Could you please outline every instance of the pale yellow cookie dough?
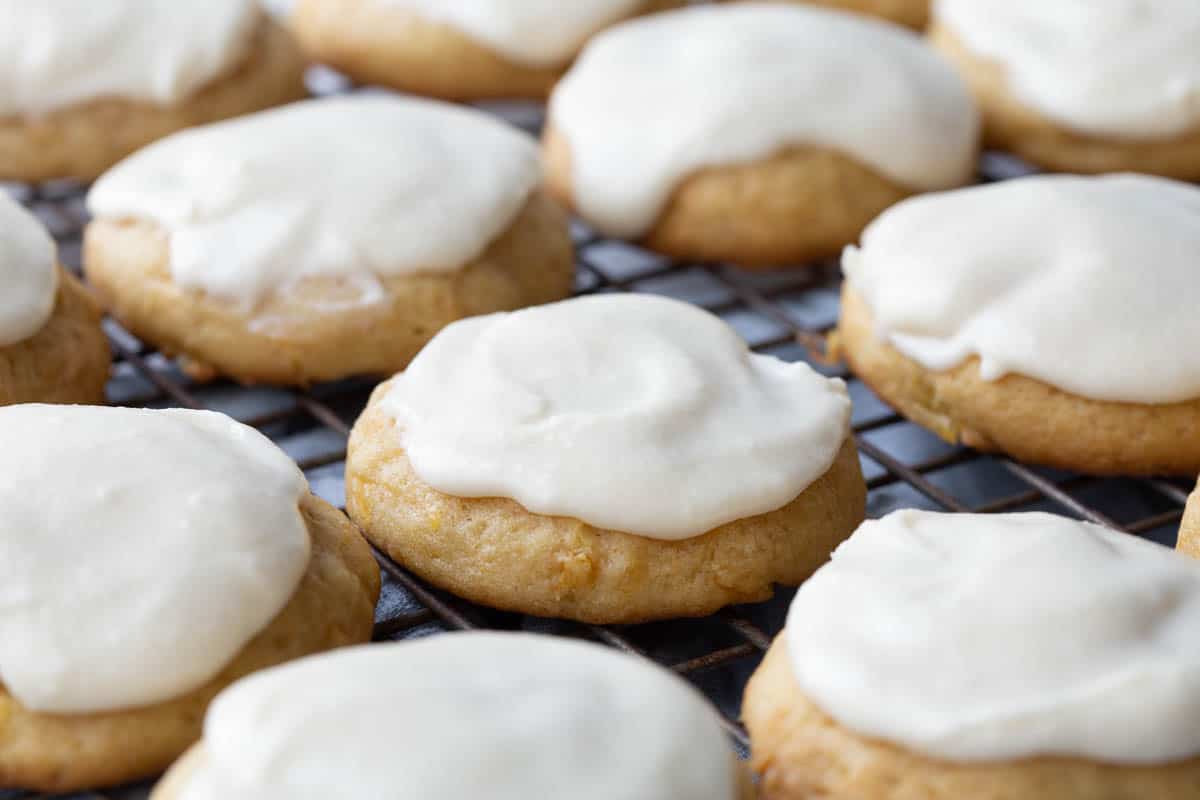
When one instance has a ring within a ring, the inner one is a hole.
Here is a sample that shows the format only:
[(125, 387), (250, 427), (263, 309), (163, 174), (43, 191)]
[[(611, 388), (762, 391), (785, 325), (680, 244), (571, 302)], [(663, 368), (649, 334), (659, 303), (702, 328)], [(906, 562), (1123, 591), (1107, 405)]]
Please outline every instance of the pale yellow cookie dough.
[(494, 240), (484, 253), (458, 271), (420, 273), (382, 280), (385, 298), (366, 307), (352, 302), (360, 290), (335, 278), (314, 278), (268, 298), (251, 316), (230, 302), (176, 285), (169, 274), (167, 237), (159, 227), (145, 220), (95, 221), (86, 229), (84, 255), (86, 275), (103, 303), (132, 332), (168, 353), (182, 355), (198, 378), (220, 373), (244, 383), (303, 385), (361, 374), (391, 374), (401, 369), (445, 325), (464, 317), (564, 299), (571, 290), (574, 275), (573, 252), (565, 215), (554, 203), (536, 192), (506, 232)]
[(27, 711), (0, 686), (0, 786), (58, 793), (118, 784), (154, 776), (201, 737), (203, 716), (208, 703), (222, 689), (248, 673), (317, 652), (368, 641), (372, 633), (375, 606), (380, 590), (380, 573), (368, 546), (352, 523), (325, 501), (309, 495), (300, 504), (314, 546), (309, 566), (287, 606), (264, 631), (248, 643), (232, 662), (210, 683), (178, 699), (143, 708), (87, 715), (56, 715)]
[(54, 310), (46, 324), (30, 338), (7, 346), (0, 346), (0, 406), (21, 403), (99, 404), (104, 402), (111, 358), (108, 340), (101, 327), (98, 307), (85, 288), (70, 274), (60, 268), (60, 283)]
[[(405, 9), (370, 0), (299, 0), (290, 23), (303, 48), (316, 60), (329, 64), (359, 82), (378, 84), (413, 93), (453, 100), (469, 100), (495, 98), (545, 98), (569, 64), (552, 67), (538, 67), (517, 63), (450, 26), (427, 20)], [(683, 6), (684, 0), (644, 0), (635, 15)]]
[(1200, 485), (1188, 498), (1178, 537), (1177, 550), (1200, 559)]
[(1038, 166), (1054, 171), (1086, 173), (1133, 172), (1155, 174), (1188, 181), (1200, 180), (1200, 128), (1172, 138), (1147, 140), (1099, 137), (1075, 131), (1050, 119), (1022, 102), (1012, 92), (1003, 66), (969, 51), (953, 33), (934, 22), (930, 29), (930, 42), (955, 65), (971, 89), (982, 112), (986, 145), (992, 148), (1011, 152)]
[(789, 2), (823, 6), (833, 9), (852, 12), (880, 18), (918, 30), (923, 30), (928, 24), (932, 0), (773, 0), (777, 2)]
[(305, 61), (288, 32), (264, 15), (246, 58), (232, 70), (175, 105), (164, 106), (121, 99), (103, 99), (34, 116), (0, 116), (0, 180), (35, 182), (59, 178), (94, 179), (118, 161), (143, 146), (180, 129), (245, 114), (303, 98), (306, 94), (303, 81)]
[(872, 314), (861, 297), (847, 282), (842, 293), (842, 314), (835, 342), (855, 374), (902, 414), (952, 443), (961, 443), (980, 450), (1006, 453), (1018, 460), (1086, 473), (1108, 475), (1195, 474), (1200, 472), (1200, 398), (1172, 404), (1142, 404), (1099, 401), (1070, 394), (1037, 380), (1013, 373), (993, 382), (979, 378), (978, 359), (974, 356), (956, 368), (934, 372), (899, 352), (876, 335)]
[(1106, 764), (1074, 758), (1041, 758), (992, 763), (962, 764), (936, 760), (892, 744), (857, 735), (826, 715), (800, 688), (795, 679), (783, 634), (779, 635), (748, 684), (743, 705), (743, 718), (752, 739), (752, 767), (759, 775), (762, 800), (1009, 800), (1186, 800), (1200, 795), (1200, 758), (1159, 766), (1139, 767)]
[[(888, 207), (915, 193), (841, 153), (819, 147), (793, 147), (765, 160), (747, 164), (713, 167), (694, 173), (676, 188), (662, 214), (639, 244), (679, 260), (722, 261), (752, 267), (791, 265), (836, 257), (845, 246), (856, 241), (866, 225)], [(576, 208), (572, 183), (572, 155), (566, 139), (550, 125), (543, 136), (543, 157), (547, 190), (569, 207)]]
[(392, 382), (379, 386), (351, 434), (346, 469), (347, 510), (369, 539), (398, 562), (431, 583), (475, 602), (515, 612), (604, 624), (707, 615), (727, 605), (769, 599), (775, 583), (797, 585), (823, 563), (864, 518), (865, 488), (853, 441), (848, 438), (830, 469), (788, 504), (774, 511), (729, 523), (698, 537), (677, 541), (663, 541), (590, 526), (577, 519), (533, 514), (508, 498), (458, 498), (435, 490), (417, 478), (406, 456), (393, 418), (378, 406)]

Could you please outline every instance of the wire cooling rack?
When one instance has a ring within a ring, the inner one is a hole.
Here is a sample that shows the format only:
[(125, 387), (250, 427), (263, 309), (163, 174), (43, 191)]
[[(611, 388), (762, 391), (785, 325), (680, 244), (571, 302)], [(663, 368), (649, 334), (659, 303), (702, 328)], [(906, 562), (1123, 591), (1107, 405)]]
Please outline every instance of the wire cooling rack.
[[(903, 506), (958, 512), (1046, 510), (1086, 519), (1172, 545), (1189, 486), (1175, 480), (1094, 478), (1035, 467), (949, 445), (900, 417), (841, 367), (825, 361), (826, 336), (837, 321), (839, 272), (833, 263), (767, 273), (750, 273), (727, 265), (672, 262), (628, 244), (596, 235), (577, 222), (573, 228), (577, 264), (576, 293), (635, 292), (665, 295), (692, 302), (718, 315), (735, 328), (755, 351), (809, 363), (824, 374), (846, 378), (854, 404), (853, 425), (869, 491), (868, 516), (878, 516)], [(590, 639), (652, 660), (688, 678), (714, 702), (736, 750), (745, 755), (748, 741), (738, 718), (742, 689), (773, 637), (782, 627), (792, 590), (782, 590), (767, 603), (731, 608), (712, 617), (632, 626), (606, 627), (526, 617), (477, 606), (431, 588), (377, 551), (385, 580), (373, 638), (381, 642), (467, 629), (524, 630)], [(108, 397), (114, 405), (201, 408), (227, 413), (269, 436), (302, 466), (316, 493), (340, 507), (344, 504), (343, 470), (347, 435), (375, 382), (363, 380), (342, 381), (302, 391), (193, 383), (168, 359), (109, 319), (104, 322), (115, 353)], [(44, 221), (59, 244), (64, 265), (79, 269), (81, 231), (87, 220), (81, 186), (63, 182), (35, 187), (4, 186)], [(485, 108), (532, 132), (541, 125), (541, 108), (523, 105), (490, 105)], [(981, 163), (980, 180), (998, 180), (1024, 173), (1025, 167), (1003, 156), (989, 153)], [(72, 800), (143, 800), (146, 786), (71, 795)], [(319, 70), (312, 76), (315, 93), (348, 89), (334, 74)], [(40, 795), (0, 790), (0, 800), (35, 800)]]

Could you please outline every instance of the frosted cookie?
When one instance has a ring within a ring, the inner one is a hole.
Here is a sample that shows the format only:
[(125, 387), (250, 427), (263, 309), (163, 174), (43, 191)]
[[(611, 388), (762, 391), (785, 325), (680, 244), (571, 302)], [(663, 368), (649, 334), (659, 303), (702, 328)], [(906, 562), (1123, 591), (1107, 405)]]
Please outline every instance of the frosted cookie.
[(1098, 797), (1182, 800), (1195, 797), (1200, 777), (1200, 644), (1194, 634), (1200, 623), (1200, 565), (1162, 546), (1091, 524), (1042, 513), (974, 515), (902, 511), (866, 523), (798, 590), (785, 627), (748, 685), (743, 708), (763, 795), (774, 800), (962, 800), (1091, 800)]
[(1200, 181), (1200, 6), (1193, 0), (1106, 0), (1103, 4), (1084, 0), (936, 0), (931, 27), (932, 43), (960, 69), (983, 109), (987, 142), (1051, 170), (1093, 173), (1132, 171)]
[(370, 637), (379, 585), (378, 567), (354, 526), (335, 508), (311, 495), (299, 469), (264, 436), (220, 414), (180, 410), (158, 411), (78, 406), (19, 405), (0, 409), (0, 502), (7, 519), (0, 529), (0, 702), (0, 786), (56, 793), (127, 782), (159, 773), (200, 736), (204, 709), (220, 689), (250, 672), (333, 647), (364, 642)]
[[(545, 798), (588, 800), (751, 800), (754, 790), (720, 728), (716, 714), (695, 689), (665, 670), (597, 644), (519, 633), (455, 633), (408, 642), (349, 649), (263, 672), (230, 687), (213, 704), (206, 719), (204, 740), (154, 789), (153, 800), (259, 800), (263, 798), (406, 797), (434, 800)], [(297, 703), (301, 697), (322, 697), (321, 703)]]
[(287, 33), (260, 10), (255, 0), (209, 0), (185, 4), (171, 0), (55, 0), (51, 2), (0, 0), (0, 147), (0, 180), (38, 181), (56, 178), (92, 179), (120, 159), (149, 142), (186, 127), (243, 114), (304, 97), (303, 58)]
[(915, 192), (960, 186), (972, 180), (977, 150), (978, 118), (962, 80), (911, 32), (858, 16), (792, 4), (737, 3), (671, 12), (619, 25), (595, 38), (552, 94), (543, 144), (547, 186), (598, 230), (682, 259), (733, 261), (745, 265), (777, 265), (835, 256), (881, 210)]
[(56, 245), (35, 217), (0, 191), (0, 406), (25, 402), (103, 403), (110, 362), (109, 343), (101, 328), (99, 311), (81, 284), (57, 265)]
[(923, 30), (928, 23), (931, 0), (774, 0), (778, 2), (802, 2), (882, 18), (918, 30)]
[(1188, 498), (1178, 537), (1177, 549), (1190, 555), (1200, 558), (1200, 487)]
[(330, 64), (359, 82), (381, 84), (414, 93), (456, 100), (495, 98), (544, 98), (589, 38), (609, 25), (629, 17), (683, 5), (683, 0), (410, 0), (298, 0), (290, 22), (301, 44), (315, 59)]
[(458, 318), (564, 298), (573, 284), (573, 253), (564, 212), (538, 192), (539, 171), (536, 145), (527, 135), (483, 113), (435, 102), (375, 95), (359, 95), (307, 102), (177, 134), (136, 154), (100, 179), (87, 199), (95, 220), (86, 230), (84, 260), (88, 278), (105, 304), (133, 332), (166, 351), (184, 356), (198, 376), (217, 372), (247, 383), (305, 384), (360, 374), (390, 374), (403, 367), (442, 326)]
[(850, 402), (842, 382), (824, 378), (806, 366), (752, 353), (730, 327), (697, 307), (657, 297), (604, 295), (454, 323), (437, 336), (404, 373), (378, 387), (351, 434), (346, 473), (347, 511), (375, 544), (425, 580), (476, 602), (517, 612), (603, 623), (705, 615), (729, 604), (767, 599), (776, 583), (795, 585), (813, 571), (864, 516), (865, 489), (849, 426)]
[(842, 263), (846, 276), (838, 343), (853, 370), (883, 398), (907, 416), (950, 441), (1036, 463), (1097, 474), (1200, 473), (1200, 355), (1178, 343), (1200, 340), (1200, 318), (1191, 311), (1200, 301), (1200, 188), (1159, 178), (1125, 175), (1093, 178), (1061, 176), (1034, 177), (909, 200), (885, 213), (865, 231), (861, 248), (848, 248)]

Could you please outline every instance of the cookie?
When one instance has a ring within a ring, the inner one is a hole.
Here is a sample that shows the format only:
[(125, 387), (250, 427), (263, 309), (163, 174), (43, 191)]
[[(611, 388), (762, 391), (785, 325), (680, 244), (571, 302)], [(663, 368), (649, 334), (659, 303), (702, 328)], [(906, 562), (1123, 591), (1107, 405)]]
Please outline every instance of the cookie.
[[(54, 406), (14, 406), (0, 410), (7, 451), (0, 458), (5, 509), (29, 525), (0, 538), (4, 590), (24, 599), (0, 609), (0, 633), (25, 646), (0, 654), (0, 785), (57, 793), (128, 782), (158, 774), (199, 737), (205, 707), (222, 688), (251, 672), (305, 655), (370, 639), (380, 577), (368, 546), (343, 514), (311, 494), (297, 468), (261, 435), (215, 413)], [(44, 504), (52, 494), (53, 514)]]
[(779, 2), (803, 2), (882, 18), (898, 24), (918, 30), (923, 30), (928, 23), (932, 0), (775, 0)]
[(780, 800), (820, 797), (832, 800), (946, 800), (969, 797), (997, 800), (1065, 800), (1101, 797), (1182, 800), (1193, 796), (1200, 781), (1200, 741), (1192, 720), (1200, 701), (1200, 652), (1189, 639), (1200, 612), (1200, 569), (1163, 547), (1093, 525), (1044, 514), (948, 515), (903, 510), (862, 526), (797, 594), (786, 625), (748, 685), (743, 708), (763, 797)]
[(291, 16), (291, 26), (305, 50), (315, 59), (330, 64), (359, 82), (380, 84), (413, 93), (453, 100), (471, 100), (491, 98), (544, 98), (588, 39), (602, 29), (625, 18), (680, 6), (684, 0), (576, 0), (567, 4), (546, 0), (516, 4), (497, 0), (472, 3), (437, 0), (300, 0)]
[(54, 242), (34, 217), (6, 195), (0, 193), (0, 406), (26, 402), (102, 403), (111, 359), (107, 339), (101, 328), (98, 309), (82, 285), (57, 265)]
[(166, 0), (115, 0), (99, 5), (81, 0), (43, 4), (1, 0), (0, 13), (6, 24), (0, 34), (0, 179), (34, 182), (58, 178), (92, 179), (143, 145), (184, 128), (255, 111), (304, 97), (304, 59), (286, 31), (259, 10), (254, 0), (228, 0), (184, 5)]
[(1028, 178), (909, 200), (884, 214), (866, 230), (861, 248), (849, 248), (842, 262), (846, 277), (836, 346), (854, 372), (900, 412), (950, 442), (1005, 453), (1019, 460), (1095, 474), (1190, 474), (1200, 472), (1200, 360), (1175, 344), (1200, 335), (1200, 323), (1186, 309), (1200, 298), (1194, 255), (1200, 248), (1200, 190), (1188, 185), (1146, 176)]
[(1194, 491), (1188, 499), (1178, 536), (1177, 549), (1180, 551), (1196, 557), (1200, 557), (1200, 491)]
[(911, 32), (865, 17), (794, 4), (734, 3), (673, 11), (620, 25), (594, 38), (551, 96), (543, 144), (547, 188), (596, 230), (684, 260), (727, 261), (749, 266), (792, 264), (836, 256), (881, 210), (916, 192), (966, 185), (975, 173), (979, 119), (964, 83)]
[[(351, 649), (263, 672), (226, 690), (213, 705), (205, 724), (205, 738), (155, 788), (153, 800), (238, 800), (276, 795), (418, 797), (428, 800), (455, 800), (468, 797), (571, 797), (580, 800), (751, 800), (755, 795), (747, 773), (734, 757), (713, 710), (696, 690), (658, 666), (595, 644), (531, 634), (483, 632), (454, 634)], [(329, 703), (297, 704), (296, 696), (328, 697)]]
[[(571, 291), (574, 257), (565, 214), (538, 191), (537, 150), (528, 136), (484, 114), (430, 101), (366, 95), (312, 101), (173, 136), (138, 154), (100, 179), (87, 199), (95, 218), (85, 233), (84, 268), (101, 301), (134, 333), (168, 352), (181, 355), (197, 375), (223, 374), (242, 382), (302, 385), (360, 374), (389, 374), (403, 367), (442, 326), (463, 317), (560, 299)], [(310, 171), (323, 164), (320, 181)]]
[(825, 379), (807, 367), (749, 353), (733, 330), (699, 308), (661, 298), (605, 295), (455, 323), (432, 341), (405, 373), (378, 387), (350, 437), (346, 474), (347, 510), (375, 545), (422, 578), (470, 600), (511, 611), (604, 624), (708, 614), (726, 605), (767, 599), (776, 583), (796, 585), (818, 566), (864, 516), (865, 489), (848, 424), (849, 402), (842, 382)]
[(1031, 0), (943, 0), (936, 4), (930, 31), (931, 42), (961, 71), (983, 110), (987, 143), (992, 147), (1012, 152), (1044, 169), (1083, 173), (1140, 172), (1193, 181), (1200, 179), (1200, 108), (1195, 87), (1200, 81), (1200, 57), (1194, 44), (1200, 36), (1200, 12), (1189, 0), (1170, 0), (1148, 4), (1127, 0), (1098, 5), (1081, 0), (1047, 4)]

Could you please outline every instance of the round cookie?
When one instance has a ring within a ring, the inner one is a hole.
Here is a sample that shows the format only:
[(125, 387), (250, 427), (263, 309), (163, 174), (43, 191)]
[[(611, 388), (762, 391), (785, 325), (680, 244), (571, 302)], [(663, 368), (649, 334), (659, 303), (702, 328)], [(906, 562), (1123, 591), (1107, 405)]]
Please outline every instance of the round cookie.
[(304, 60), (289, 34), (249, 0), (231, 0), (182, 6), (169, 0), (107, 2), (102, 7), (80, 0), (42, 4), (2, 0), (0, 14), (7, 22), (0, 34), (0, 179), (34, 182), (60, 178), (90, 180), (145, 144), (181, 129), (247, 113), (299, 99), (306, 94), (303, 82)]
[[(1174, 715), (1164, 698), (1177, 691), (1181, 709), (1195, 707), (1195, 680), (1179, 676), (1185, 661), (1194, 676), (1195, 648), (1147, 660), (1141, 646), (1158, 653), (1158, 638), (1170, 639), (1168, 618), (1195, 615), (1196, 575), (1180, 579), (1180, 562), (1164, 548), (1086, 524), (1042, 514), (1017, 514), (986, 517), (903, 511), (864, 525), (800, 591), (787, 623), (748, 684), (742, 714), (753, 743), (752, 766), (760, 775), (760, 793), (774, 800), (820, 797), (832, 800), (949, 800), (968, 797), (995, 800), (1067, 800), (1099, 797), (1180, 800), (1193, 796), (1200, 781), (1200, 753), (1168, 752), (1176, 730), (1189, 730), (1183, 710)], [(1035, 563), (1055, 547), (1000, 546), (1008, 536), (1028, 537), (1036, 526), (1056, 535), (1081, 537), (1071, 561), (1054, 552), (1056, 572)], [(827, 688), (829, 671), (854, 651), (853, 636), (861, 636), (861, 661), (846, 667), (845, 681), (857, 681), (864, 711)], [(1053, 658), (1083, 667), (1080, 675), (1015, 713), (1009, 712), (1023, 693), (1043, 691), (1042, 670), (1054, 672)], [(1054, 655), (1039, 659), (1021, 639), (1021, 626), (1048, 617), (1037, 641), (1056, 638), (1064, 647), (1045, 646)], [(1138, 578), (1155, 578), (1174, 599), (1181, 582), (1189, 588), (1191, 612), (1159, 602)], [(1094, 568), (1127, 578), (1108, 585), (1095, 581), (1078, 596), (1074, 591), (1080, 572)], [(995, 559), (954, 565), (971, 539), (979, 539), (980, 553), (996, 550)], [(827, 599), (852, 587), (867, 601), (822, 612)], [(846, 631), (846, 640), (824, 633), (834, 622), (803, 624), (818, 613), (830, 613)], [(945, 692), (914, 711), (909, 704), (939, 682)], [(1142, 677), (1154, 690), (1142, 695), (1122, 668)], [(930, 623), (911, 616), (916, 604), (933, 606)], [(1073, 605), (1081, 596), (1101, 604), (1090, 614)], [(1095, 663), (1061, 652), (1076, 643)], [(1083, 751), (1118, 748), (1115, 757), (1099, 757)], [(880, 719), (890, 720), (894, 730), (883, 736), (877, 726)], [(998, 614), (979, 609), (985, 598), (993, 598)], [(1112, 682), (1086, 683), (1095, 674), (1115, 676)], [(958, 708), (951, 703), (965, 685), (971, 685)], [(931, 630), (934, 624), (952, 626), (952, 634)], [(1074, 703), (1068, 685), (1087, 699)], [(1129, 659), (1113, 659), (1105, 644)], [(995, 654), (1005, 646), (1018, 655)], [(860, 539), (875, 537), (869, 549)], [(1019, 680), (1037, 681), (1033, 689)]]
[(964, 84), (915, 34), (876, 20), (797, 4), (733, 3), (670, 12), (620, 25), (595, 37), (552, 94), (543, 144), (547, 188), (602, 234), (633, 240), (678, 259), (732, 262), (747, 266), (777, 266), (833, 257), (883, 209), (916, 192), (966, 185), (974, 175), (980, 121)]
[[(350, 437), (346, 475), (347, 511), (376, 545), (420, 577), (473, 601), (512, 611), (605, 624), (709, 614), (725, 605), (768, 599), (775, 583), (796, 585), (817, 567), (864, 516), (865, 490), (848, 423), (849, 404), (841, 385), (818, 376), (806, 366), (749, 354), (735, 333), (700, 309), (660, 298), (602, 296), (457, 323), (434, 340), (406, 373), (378, 387)], [(509, 381), (493, 371), (519, 363), (525, 377)]]
[[(374, 607), (380, 588), (379, 568), (354, 525), (329, 504), (308, 493), (306, 484), (298, 504), (299, 522), (310, 543), (294, 587), (281, 609), (214, 671), (193, 665), (214, 658), (207, 652), (196, 654), (185, 690), (171, 696), (176, 679), (163, 675), (158, 666), (176, 650), (189, 653), (214, 641), (211, 628), (222, 621), (197, 618), (154, 634), (137, 632), (156, 624), (154, 619), (140, 619), (137, 629), (123, 630), (121, 616), (108, 616), (112, 628), (95, 633), (85, 627), (100, 618), (95, 605), (126, 603), (151, 607), (162, 601), (137, 584), (121, 587), (138, 593), (125, 599), (95, 598), (81, 592), (87, 575), (72, 576), (70, 591), (91, 606), (74, 610), (75, 626), (62, 632), (58, 661), (45, 663), (46, 674), (57, 669), (59, 686), (48, 688), (12, 660), (18, 653), (0, 655), (0, 785), (56, 793), (124, 783), (158, 774), (200, 737), (204, 710), (220, 690), (251, 672), (324, 650), (367, 641), (371, 637)], [(121, 687), (112, 664), (146, 648), (142, 635), (159, 637), (145, 654), (148, 665), (131, 687)], [(135, 430), (141, 422), (133, 416), (202, 412), (153, 412), (122, 409), (87, 409), (86, 413), (103, 413), (111, 427)], [(107, 664), (95, 659), (77, 662), (72, 649), (84, 638), (92, 648), (104, 637), (119, 636), (119, 646), (109, 637)], [(185, 580), (202, 593), (213, 586), (212, 580), (171, 562), (156, 562), (167, 580), (186, 573)], [(112, 508), (103, 497), (129, 497), (129, 488), (116, 488), (110, 496), (103, 480), (94, 480), (88, 485), (97, 492), (96, 509)], [(8, 636), (20, 636), (19, 609), (8, 608), (0, 614), (0, 626)], [(135, 514), (155, 515), (152, 480), (140, 484), (136, 492), (145, 496)], [(8, 424), (7, 414), (33, 415), (48, 407), (26, 406), (0, 410), (0, 426)], [(119, 690), (131, 693), (120, 706), (105, 707), (101, 694)], [(53, 615), (48, 612), (37, 627), (38, 653)], [(227, 609), (214, 593), (198, 601), (216, 610)], [(91, 533), (108, 536), (98, 514)], [(169, 512), (179, 520), (187, 508), (171, 503)], [(242, 428), (233, 422), (212, 422), (212, 429)], [(242, 567), (252, 570), (266, 566), (247, 557)], [(267, 575), (276, 576), (286, 565), (273, 561)], [(65, 407), (53, 407), (69, 415), (85, 412)], [(272, 538), (283, 534), (282, 530), (270, 530)], [(72, 500), (59, 501), (60, 511)], [(147, 557), (131, 553), (130, 560)], [(170, 453), (177, 463), (181, 453)]]
[(440, 0), (300, 0), (292, 14), (291, 26), (305, 50), (317, 60), (327, 63), (360, 82), (380, 84), (413, 93), (453, 100), (474, 100), (492, 98), (545, 98), (587, 39), (601, 29), (628, 17), (681, 6), (685, 0), (575, 0), (571, 3), (542, 2), (507, 3), (497, 0), (475, 4)]
[[(145, 150), (100, 179), (88, 199), (96, 218), (85, 233), (84, 259), (87, 276), (104, 304), (133, 332), (170, 353), (179, 354), (197, 377), (224, 374), (244, 383), (306, 384), (360, 374), (389, 374), (403, 367), (440, 328), (458, 318), (561, 299), (571, 291), (574, 256), (564, 212), (538, 191), (536, 149), (526, 135), (480, 113), (427, 101), (369, 95), (313, 101), (178, 135)], [(311, 164), (328, 164), (323, 182), (312, 180)], [(222, 162), (247, 165), (239, 171)]]
[(803, 2), (882, 18), (918, 30), (923, 30), (928, 23), (932, 0), (775, 0), (779, 2)]
[(0, 193), (0, 406), (26, 402), (103, 403), (110, 361), (108, 341), (101, 327), (99, 311), (81, 284), (57, 265), (54, 242), (34, 217), (6, 195)]
[(1200, 291), (1194, 268), (1200, 218), (1200, 191), (1184, 184), (1144, 176), (1076, 177), (1047, 175), (906, 201), (883, 215), (864, 234), (862, 247), (847, 249), (837, 348), (857, 375), (900, 412), (950, 442), (1007, 454), (1019, 460), (1095, 474), (1189, 474), (1200, 471), (1200, 362), (1173, 344), (1194, 335), (1186, 298)]
[(1200, 490), (1193, 492), (1188, 499), (1178, 536), (1177, 549), (1182, 552), (1200, 558)]
[(1194, 87), (1200, 79), (1200, 56), (1196, 55), (1195, 41), (1200, 34), (1200, 13), (1190, 0), (1170, 0), (1148, 4), (1128, 0), (1098, 5), (1079, 0), (1050, 4), (1029, 0), (943, 0), (936, 4), (930, 29), (931, 43), (957, 67), (970, 86), (983, 111), (986, 143), (992, 148), (1007, 150), (1047, 170), (1084, 173), (1140, 172), (1193, 181), (1200, 179), (1200, 110)]
[[(592, 643), (519, 633), (474, 632), (350, 649), (261, 673), (226, 690), (212, 706), (205, 724), (205, 739), (176, 764), (153, 791), (153, 800), (239, 800), (275, 796), (421, 797), (425, 800), (457, 800), (469, 797), (571, 797), (580, 800), (750, 800), (756, 795), (747, 770), (734, 756), (710, 706), (690, 685), (654, 665)], [(320, 704), (296, 704), (295, 698), (315, 693), (330, 699)], [(397, 715), (411, 724), (397, 730)]]

